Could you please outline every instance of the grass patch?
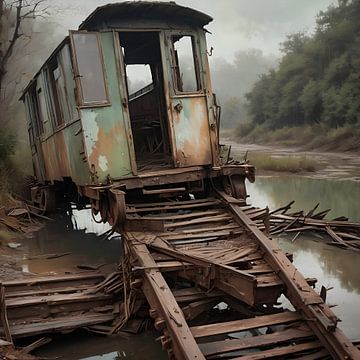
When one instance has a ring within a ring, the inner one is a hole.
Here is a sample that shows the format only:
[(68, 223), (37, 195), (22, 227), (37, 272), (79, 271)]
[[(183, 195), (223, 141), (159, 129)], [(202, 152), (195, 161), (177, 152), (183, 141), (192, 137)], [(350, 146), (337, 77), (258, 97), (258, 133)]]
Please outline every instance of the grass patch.
[(276, 157), (265, 154), (259, 153), (253, 153), (248, 156), (250, 163), (254, 165), (259, 170), (282, 172), (298, 173), (303, 172), (314, 172), (319, 169), (319, 164), (315, 160), (307, 158), (306, 156), (286, 156)]
[(272, 130), (263, 125), (251, 126), (253, 125), (248, 123), (239, 125), (234, 132), (234, 140), (244, 143), (248, 143), (266, 144), (288, 146), (300, 146), (306, 149), (320, 149), (334, 151), (360, 151), (360, 125), (346, 125), (336, 128), (330, 128), (324, 124), (308, 125), (293, 127), (285, 127), (278, 129)]

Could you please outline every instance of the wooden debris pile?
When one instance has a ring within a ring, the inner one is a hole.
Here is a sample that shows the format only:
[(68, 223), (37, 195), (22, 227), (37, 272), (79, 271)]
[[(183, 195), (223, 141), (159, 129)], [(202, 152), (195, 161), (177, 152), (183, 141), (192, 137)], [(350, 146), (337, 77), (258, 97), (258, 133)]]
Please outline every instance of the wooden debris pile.
[(6, 207), (0, 205), (0, 228), (3, 228), (5, 230), (18, 233), (26, 233), (38, 230), (39, 226), (41, 225), (40, 220), (53, 220), (43, 215), (42, 215), (40, 210), (34, 206), (30, 205), (25, 201), (19, 200), (9, 195)]
[[(124, 285), (125, 276), (121, 269), (106, 276), (98, 272), (94, 272), (57, 276), (34, 277), (0, 283), (0, 289), (2, 294), (0, 308), (1, 312), (0, 329), (0, 337), (12, 344), (14, 339), (61, 332), (68, 332), (79, 328), (83, 328), (97, 333), (110, 334), (120, 331), (132, 314), (139, 310), (139, 305), (135, 302), (134, 297), (125, 296), (131, 294), (131, 289)], [(131, 327), (130, 332), (134, 332), (134, 324), (129, 323), (126, 327)], [(125, 313), (127, 315), (126, 319), (122, 319)], [(137, 323), (140, 330), (141, 322)]]
[(324, 219), (331, 209), (327, 209), (323, 211), (317, 212), (316, 211), (320, 205), (318, 204), (308, 212), (301, 211), (289, 213), (289, 211), (294, 203), (294, 200), (287, 205), (273, 211), (269, 212), (269, 231), (271, 235), (274, 235), (282, 233), (295, 233), (294, 241), (302, 231), (320, 231), (327, 234), (331, 239), (328, 244), (356, 251), (360, 251), (360, 223), (356, 222), (350, 222), (348, 218), (342, 216), (331, 220)]

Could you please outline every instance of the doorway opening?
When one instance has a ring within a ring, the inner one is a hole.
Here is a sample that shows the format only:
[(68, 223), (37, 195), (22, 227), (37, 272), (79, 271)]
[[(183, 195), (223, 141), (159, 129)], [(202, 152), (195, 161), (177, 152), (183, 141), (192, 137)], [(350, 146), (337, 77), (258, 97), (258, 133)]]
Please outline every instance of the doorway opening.
[(170, 166), (171, 162), (171, 156), (167, 115), (164, 91), (163, 71), (159, 37), (159, 33), (155, 32), (119, 32), (120, 42), (124, 60), (129, 112), (138, 171), (147, 171), (152, 169), (165, 168)]

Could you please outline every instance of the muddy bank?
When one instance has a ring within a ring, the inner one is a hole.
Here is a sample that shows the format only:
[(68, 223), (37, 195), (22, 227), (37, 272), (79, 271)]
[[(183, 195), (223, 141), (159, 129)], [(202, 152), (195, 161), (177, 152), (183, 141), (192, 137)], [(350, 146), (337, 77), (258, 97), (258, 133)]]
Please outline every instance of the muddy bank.
[[(360, 181), (360, 154), (356, 152), (326, 152), (318, 150), (308, 151), (298, 147), (286, 147), (266, 145), (248, 144), (243, 144), (225, 139), (221, 142), (232, 146), (231, 152), (234, 157), (241, 158), (245, 155), (246, 151), (249, 153), (264, 154), (275, 157), (304, 156), (315, 161), (319, 164), (318, 168), (315, 172), (303, 173), (298, 173), (308, 177), (319, 179), (347, 180)], [(259, 175), (271, 175), (276, 173), (274, 172), (261, 170), (256, 172)]]

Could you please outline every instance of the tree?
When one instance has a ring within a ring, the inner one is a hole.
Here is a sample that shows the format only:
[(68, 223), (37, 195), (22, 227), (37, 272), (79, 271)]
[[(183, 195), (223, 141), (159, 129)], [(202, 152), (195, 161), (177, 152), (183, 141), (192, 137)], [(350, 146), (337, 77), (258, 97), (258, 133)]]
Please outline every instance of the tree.
[(276, 71), (262, 76), (247, 96), (253, 126), (261, 124), (271, 129), (276, 129), (286, 126), (296, 126), (306, 124), (323, 123), (330, 127), (340, 127), (348, 124), (353, 125), (360, 124), (360, 22), (358, 21), (360, 12), (360, 0), (339, 0), (338, 5), (332, 5), (326, 11), (320, 12), (317, 18), (317, 28), (314, 34), (309, 36), (301, 32), (287, 36), (286, 40), (281, 44), (281, 49), (284, 54)]
[(7, 66), (18, 40), (23, 37), (30, 36), (24, 32), (22, 25), (28, 19), (34, 19), (38, 17), (45, 17), (48, 13), (47, 0), (0, 0), (0, 89), (3, 90), (3, 80), (7, 70)]

